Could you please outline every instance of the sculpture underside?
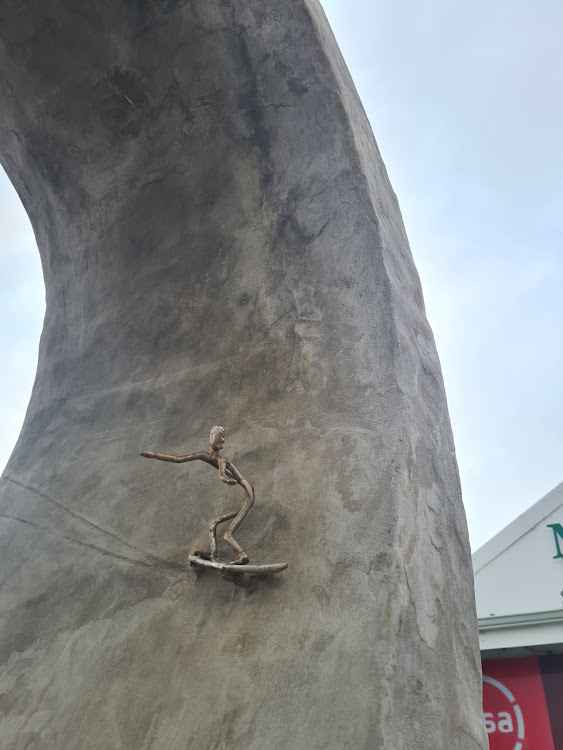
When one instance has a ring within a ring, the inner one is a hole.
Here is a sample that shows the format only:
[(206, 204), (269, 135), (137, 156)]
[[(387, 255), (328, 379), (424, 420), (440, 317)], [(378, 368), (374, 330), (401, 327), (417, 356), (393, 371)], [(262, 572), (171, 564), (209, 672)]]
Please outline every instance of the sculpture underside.
[[(168, 0), (162, 3), (7, 0), (0, 6), (0, 156), (33, 224), (44, 269), (47, 303), (37, 377), (21, 436), (0, 483), (0, 734), (3, 750), (31, 748), (169, 750), (341, 750), (345, 747), (393, 750), (474, 750), (487, 747), (481, 723), (479, 661), (468, 541), (440, 368), (400, 213), (362, 107), (317, 0)], [(204, 446), (210, 423), (226, 426), (229, 455), (256, 489), (256, 504), (238, 534), (242, 545), (257, 563), (290, 562), (286, 572), (245, 589), (213, 575), (196, 577), (189, 567), (189, 552), (205, 548), (207, 520), (243, 499), (202, 462), (177, 466), (142, 460), (138, 450), (154, 447), (177, 456)]]

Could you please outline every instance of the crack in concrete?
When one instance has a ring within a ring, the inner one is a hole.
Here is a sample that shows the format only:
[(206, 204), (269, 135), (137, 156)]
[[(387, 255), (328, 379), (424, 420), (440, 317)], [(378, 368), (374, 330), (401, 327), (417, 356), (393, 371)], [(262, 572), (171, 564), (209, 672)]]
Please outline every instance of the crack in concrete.
[(117, 535), (103, 528), (54, 499), (45, 494), (10, 477), (2, 476), (3, 480), (14, 484), (48, 502), (69, 514), (77, 520), (94, 529), (98, 532), (116, 541), (132, 551), (140, 553), (146, 560), (129, 557), (86, 542), (82, 542), (71, 537), (56, 533), (31, 521), (0, 513), (0, 517), (17, 521), (29, 525), (45, 532), (62, 538), (85, 547), (93, 549), (104, 555), (123, 561), (148, 567), (160, 566), (183, 571), (188, 569), (178, 563), (160, 558), (133, 545), (122, 539)]
[(99, 526), (84, 516), (72, 510), (60, 502), (33, 487), (5, 475), (1, 477), (6, 481), (14, 484), (48, 502), (54, 505), (65, 512), (69, 513), (74, 518), (93, 528), (97, 531), (110, 537), (127, 547), (143, 554), (147, 554), (142, 550), (129, 543), (121, 538), (116, 534)]
[(8, 520), (16, 521), (23, 524), (28, 525), (37, 530), (44, 532), (57, 538), (61, 538), (86, 548), (94, 550), (105, 556), (109, 556), (121, 561), (125, 561), (145, 567), (152, 567), (151, 563), (135, 558), (131, 558), (111, 551), (93, 544), (81, 541), (67, 535), (55, 532), (28, 519), (3, 513), (0, 513), (0, 518)]
[(241, 248), (236, 255), (235, 259), (228, 271), (226, 276), (224, 280), (221, 285), (221, 289), (223, 289), (225, 285), (229, 280), (241, 256), (242, 252), (242, 248)]
[(270, 331), (274, 325), (278, 322), (284, 317), (292, 312), (293, 312), (293, 310), (289, 310), (285, 312), (284, 312), (273, 321), (268, 328), (268, 331)]
[(480, 750), (482, 749), (482, 746), (479, 740), (472, 734), (462, 726), (458, 724), (457, 728), (472, 739), (475, 743), (476, 747)]

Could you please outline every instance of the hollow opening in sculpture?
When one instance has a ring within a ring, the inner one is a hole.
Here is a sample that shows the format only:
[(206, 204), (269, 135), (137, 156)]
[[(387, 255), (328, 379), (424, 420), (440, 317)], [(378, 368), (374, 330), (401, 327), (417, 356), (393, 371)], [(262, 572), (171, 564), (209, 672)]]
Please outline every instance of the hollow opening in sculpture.
[(0, 469), (4, 467), (16, 443), (29, 401), (37, 367), (38, 348), (45, 310), (45, 289), (40, 258), (30, 221), (17, 193), (4, 171), (0, 167), (0, 214), (3, 231), (3, 240), (0, 249), (0, 347), (4, 364), (0, 378), (0, 411), (2, 418), (0, 425)]

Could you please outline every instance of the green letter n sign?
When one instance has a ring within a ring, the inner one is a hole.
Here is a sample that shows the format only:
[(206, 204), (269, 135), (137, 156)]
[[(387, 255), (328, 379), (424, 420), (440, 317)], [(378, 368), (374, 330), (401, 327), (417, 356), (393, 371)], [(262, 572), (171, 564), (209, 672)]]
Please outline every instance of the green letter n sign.
[(563, 554), (562, 554), (559, 542), (559, 537), (563, 538), (563, 526), (558, 523), (556, 524), (547, 524), (548, 527), (553, 529), (554, 538), (557, 552), (553, 559), (559, 558), (563, 558)]

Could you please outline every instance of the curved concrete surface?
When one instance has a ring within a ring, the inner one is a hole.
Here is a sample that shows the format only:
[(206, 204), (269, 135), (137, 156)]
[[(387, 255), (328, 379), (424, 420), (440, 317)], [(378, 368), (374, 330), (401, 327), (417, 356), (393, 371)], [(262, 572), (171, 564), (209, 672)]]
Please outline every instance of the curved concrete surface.
[[(126, 1), (10, 0), (0, 6), (0, 154), (33, 224), (45, 274), (47, 305), (37, 378), (22, 433), (0, 484), (0, 733), (2, 749), (266, 750), (473, 750), (487, 746), (481, 722), (479, 660), (468, 541), (441, 373), (399, 210), (362, 107), (317, 0), (202, 0)], [(220, 484), (214, 469), (199, 462), (178, 466), (139, 459), (142, 448), (178, 454), (205, 449), (212, 424), (226, 427), (225, 452), (256, 488), (256, 503), (237, 535), (254, 564), (290, 562), (284, 574), (238, 587), (214, 574), (196, 577), (187, 562), (190, 551), (205, 548), (209, 518), (241, 502), (241, 490)]]

